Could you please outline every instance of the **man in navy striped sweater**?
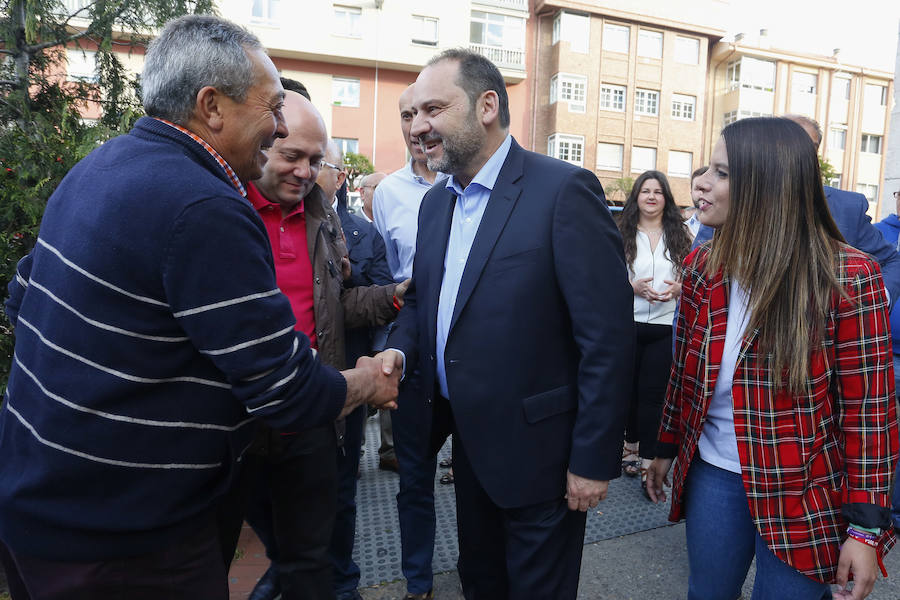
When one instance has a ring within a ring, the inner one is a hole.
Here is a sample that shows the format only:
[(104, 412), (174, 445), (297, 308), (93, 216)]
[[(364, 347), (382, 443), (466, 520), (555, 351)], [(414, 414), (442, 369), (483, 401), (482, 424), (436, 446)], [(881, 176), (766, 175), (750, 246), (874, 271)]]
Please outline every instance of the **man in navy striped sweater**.
[(191, 16), (169, 22), (148, 50), (142, 81), (146, 113), (130, 133), (105, 143), (72, 169), (49, 200), (35, 250), (21, 261), (5, 307), (18, 337), (11, 374), (0, 417), (0, 552), (14, 598), (77, 599), (124, 597), (134, 600), (227, 598), (227, 584), (215, 520), (217, 504), (232, 482), (235, 468), (250, 443), (255, 417), (280, 430), (298, 430), (327, 423), (367, 401), (378, 406), (394, 406), (397, 380), (383, 377), (375, 361), (361, 359), (356, 369), (339, 372), (319, 362), (304, 334), (295, 332), (290, 304), (277, 287), (266, 229), (246, 197), (245, 183), (259, 176), (265, 160), (262, 150), (287, 133), (282, 111), (284, 93), (275, 68), (252, 33), (218, 18)]

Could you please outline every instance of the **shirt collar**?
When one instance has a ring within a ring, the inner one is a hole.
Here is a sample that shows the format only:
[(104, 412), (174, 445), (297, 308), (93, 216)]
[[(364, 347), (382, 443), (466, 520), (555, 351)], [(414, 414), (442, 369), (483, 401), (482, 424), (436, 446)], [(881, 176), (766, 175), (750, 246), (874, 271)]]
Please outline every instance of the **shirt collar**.
[(163, 123), (181, 132), (193, 140), (206, 150), (216, 161), (224, 171), (234, 186), (243, 197), (247, 197), (247, 190), (237, 176), (234, 170), (220, 154), (209, 144), (199, 136), (187, 129), (177, 124), (161, 118), (153, 117), (158, 121)]
[[(413, 158), (410, 158), (407, 164), (406, 168), (408, 172), (411, 179), (416, 182), (423, 185), (432, 186), (432, 183), (429, 183), (428, 180), (421, 176), (416, 173), (413, 167), (414, 162)], [(435, 172), (435, 182), (439, 181), (439, 180), (445, 176), (440, 172)]]
[[(486, 162), (472, 180), (469, 186), (476, 184), (489, 191), (492, 191), (510, 149), (512, 140), (512, 136), (508, 134), (504, 140), (498, 148)], [(461, 188), (454, 175), (452, 175), (447, 179), (446, 188), (458, 196), (464, 194), (464, 190)]]
[[(249, 182), (247, 188), (247, 192), (246, 196), (248, 200), (257, 211), (258, 212), (269, 205), (279, 209), (279, 215), (281, 207), (277, 202), (273, 202), (266, 198), (258, 189), (253, 182)], [(296, 213), (304, 213), (304, 200), (302, 199), (291, 211), (288, 216), (290, 216)]]

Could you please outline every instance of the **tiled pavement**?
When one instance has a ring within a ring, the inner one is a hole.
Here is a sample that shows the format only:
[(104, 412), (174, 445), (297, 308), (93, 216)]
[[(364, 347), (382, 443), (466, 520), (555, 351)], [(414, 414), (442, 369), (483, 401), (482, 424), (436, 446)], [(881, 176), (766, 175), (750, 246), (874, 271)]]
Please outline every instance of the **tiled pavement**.
[[(398, 487), (398, 477), (395, 473), (382, 471), (377, 468), (378, 429), (376, 420), (372, 419), (367, 423), (365, 452), (361, 461), (361, 478), (358, 483), (357, 503), (358, 507), (356, 540), (354, 556), (362, 571), (361, 587), (370, 587), (403, 578), (400, 568), (400, 547), (395, 498)], [(589, 543), (655, 528), (666, 525), (667, 507), (654, 505), (643, 499), (637, 479), (621, 478), (611, 483), (609, 498), (589, 514), (585, 542)], [(440, 469), (435, 478), (435, 492), (437, 519), (436, 545), (433, 566), (436, 573), (452, 571), (456, 568), (457, 547), (456, 541), (455, 506), (453, 486), (438, 484), (437, 479), (441, 474)], [(268, 565), (263, 548), (250, 529), (245, 527), (239, 542), (239, 556), (233, 564), (229, 577), (232, 600), (244, 600)], [(441, 457), (450, 456), (449, 442), (441, 452)]]

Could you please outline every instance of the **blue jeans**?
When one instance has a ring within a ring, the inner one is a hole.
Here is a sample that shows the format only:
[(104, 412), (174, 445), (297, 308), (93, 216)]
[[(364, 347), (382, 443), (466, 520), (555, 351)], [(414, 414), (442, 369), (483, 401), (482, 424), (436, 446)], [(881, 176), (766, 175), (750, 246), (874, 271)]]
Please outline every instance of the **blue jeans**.
[(685, 493), (686, 532), (689, 566), (689, 581), (688, 600), (735, 600), (741, 596), (741, 589), (754, 555), (757, 569), (751, 600), (764, 600), (788, 598), (795, 600), (816, 600), (831, 598), (830, 586), (807, 577), (778, 558), (768, 547), (759, 534), (750, 514), (746, 495), (740, 475), (721, 469), (701, 460), (698, 455), (691, 464), (686, 482)]

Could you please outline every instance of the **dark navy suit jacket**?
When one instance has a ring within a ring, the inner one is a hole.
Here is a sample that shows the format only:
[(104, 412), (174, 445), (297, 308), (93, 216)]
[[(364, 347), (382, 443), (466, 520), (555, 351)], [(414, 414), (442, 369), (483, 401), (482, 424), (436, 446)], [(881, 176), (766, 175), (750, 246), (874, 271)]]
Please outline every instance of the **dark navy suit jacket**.
[[(496, 504), (504, 508), (530, 505), (559, 498), (565, 493), (566, 470), (596, 480), (614, 479), (621, 473), (620, 455), (633, 360), (633, 291), (628, 282), (621, 238), (606, 206), (602, 188), (592, 172), (522, 149), (514, 140), (490, 197), (462, 275), (445, 350), (445, 364), (456, 435), (464, 447), (480, 484)], [(406, 353), (407, 369), (417, 369), (428, 415), (436, 397), (436, 327), (438, 304), (455, 196), (443, 185), (436, 185), (424, 196), (420, 210), (412, 281), (388, 344)]]
[[(826, 197), (832, 217), (848, 244), (872, 256), (880, 265), (884, 281), (892, 302), (900, 301), (900, 255), (895, 247), (885, 241), (881, 233), (872, 223), (866, 212), (868, 208), (868, 200), (861, 194), (824, 186)], [(694, 247), (712, 238), (713, 229), (702, 225), (694, 241)]]

